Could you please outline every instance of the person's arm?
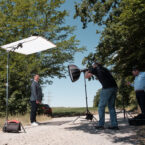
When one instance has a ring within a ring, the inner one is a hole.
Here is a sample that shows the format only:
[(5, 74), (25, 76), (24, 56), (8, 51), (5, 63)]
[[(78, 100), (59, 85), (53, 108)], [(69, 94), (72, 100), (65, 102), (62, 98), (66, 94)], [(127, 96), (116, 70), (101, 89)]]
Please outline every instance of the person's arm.
[(87, 79), (92, 77), (94, 75), (91, 73), (88, 72), (90, 71), (86, 71), (85, 74), (85, 78), (87, 78)]
[(134, 87), (134, 83), (127, 82), (127, 85), (130, 86)]
[(36, 99), (36, 104), (41, 104), (41, 101), (37, 100)]
[(33, 82), (32, 86), (31, 89), (32, 87), (32, 92), (33, 96), (35, 99), (36, 101), (38, 97), (37, 94), (36, 84)]
[(130, 86), (134, 87), (134, 83), (130, 83)]
[(36, 100), (36, 104), (39, 104), (40, 102), (38, 99), (37, 88), (37, 84), (35, 83), (33, 83), (32, 88), (33, 96), (34, 96)]

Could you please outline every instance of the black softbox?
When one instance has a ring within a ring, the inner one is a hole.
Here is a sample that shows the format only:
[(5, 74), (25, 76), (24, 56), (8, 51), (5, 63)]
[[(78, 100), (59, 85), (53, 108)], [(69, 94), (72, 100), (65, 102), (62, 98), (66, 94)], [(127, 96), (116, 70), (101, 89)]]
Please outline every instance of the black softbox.
[(69, 74), (72, 82), (74, 82), (78, 80), (80, 76), (81, 72), (79, 68), (75, 65), (69, 65), (68, 68)]

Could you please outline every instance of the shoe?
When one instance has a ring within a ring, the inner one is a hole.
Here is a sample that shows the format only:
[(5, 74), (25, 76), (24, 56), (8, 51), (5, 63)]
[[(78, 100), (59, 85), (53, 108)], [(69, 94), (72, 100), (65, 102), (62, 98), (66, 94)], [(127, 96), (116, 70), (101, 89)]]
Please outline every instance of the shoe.
[(95, 126), (95, 129), (100, 129), (100, 130), (105, 128), (103, 127), (105, 126)]
[(38, 123), (34, 122), (30, 124), (32, 125), (30, 126), (38, 126)]
[(119, 127), (117, 126), (109, 126), (108, 129), (115, 130), (119, 130)]

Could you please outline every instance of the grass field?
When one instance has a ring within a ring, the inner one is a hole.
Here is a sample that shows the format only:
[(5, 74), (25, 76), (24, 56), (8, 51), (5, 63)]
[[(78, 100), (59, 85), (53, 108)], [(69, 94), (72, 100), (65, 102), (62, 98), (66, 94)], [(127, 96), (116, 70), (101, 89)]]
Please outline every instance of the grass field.
[[(54, 118), (55, 117), (70, 116), (72, 116), (85, 115), (86, 111), (86, 108), (81, 107), (83, 108), (68, 108), (60, 107), (58, 108), (52, 108)], [(89, 111), (94, 114), (98, 113), (97, 112), (97, 108), (89, 108)]]

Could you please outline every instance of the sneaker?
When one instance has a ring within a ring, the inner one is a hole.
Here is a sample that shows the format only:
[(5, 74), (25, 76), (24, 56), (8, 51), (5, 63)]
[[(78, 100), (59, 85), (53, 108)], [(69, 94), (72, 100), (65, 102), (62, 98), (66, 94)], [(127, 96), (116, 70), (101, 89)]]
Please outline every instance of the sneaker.
[(30, 124), (32, 125), (30, 126), (38, 126), (38, 123), (34, 122)]
[(100, 130), (105, 128), (103, 127), (105, 126), (95, 126), (95, 129), (100, 129)]
[(117, 126), (109, 126), (108, 129), (115, 130), (119, 130), (119, 127)]

